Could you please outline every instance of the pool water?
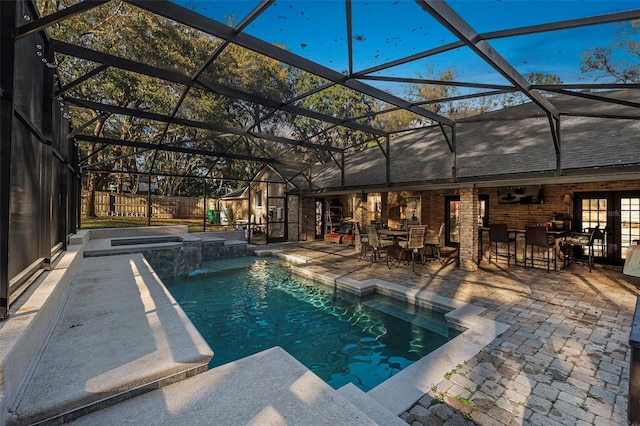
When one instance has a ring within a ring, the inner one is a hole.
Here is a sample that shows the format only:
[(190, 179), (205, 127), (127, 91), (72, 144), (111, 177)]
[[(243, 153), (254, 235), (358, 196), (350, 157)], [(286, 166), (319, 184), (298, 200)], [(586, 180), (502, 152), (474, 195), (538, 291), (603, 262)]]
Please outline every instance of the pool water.
[(289, 267), (276, 259), (252, 260), (239, 267), (218, 270), (214, 264), (188, 277), (165, 280), (166, 286), (215, 353), (209, 365), (215, 367), (251, 355), (274, 346), (280, 346), (329, 384), (336, 389), (350, 382), (364, 391), (369, 390), (458, 335), (461, 331), (450, 327), (442, 314), (416, 308), (407, 304), (377, 295), (360, 298), (297, 276), (293, 276)]

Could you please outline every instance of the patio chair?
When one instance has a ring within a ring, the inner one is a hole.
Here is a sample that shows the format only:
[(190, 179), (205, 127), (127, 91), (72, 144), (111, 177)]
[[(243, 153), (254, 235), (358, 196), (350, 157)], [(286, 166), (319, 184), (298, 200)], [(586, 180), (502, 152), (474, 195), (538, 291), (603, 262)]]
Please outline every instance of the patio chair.
[(360, 255), (358, 261), (362, 260), (362, 259), (366, 258), (368, 250), (369, 250), (369, 242), (368, 237), (366, 231), (363, 230), (361, 225), (359, 221), (356, 224), (360, 240)]
[(592, 268), (594, 264), (595, 251), (594, 246), (596, 245), (595, 240), (600, 241), (598, 250), (601, 256), (604, 256), (605, 246), (604, 242), (605, 238), (604, 234), (597, 224), (596, 227), (590, 229), (590, 235), (588, 245), (588, 258), (589, 272), (592, 272)]
[[(556, 249), (556, 244), (555, 239), (547, 234), (546, 226), (525, 226), (525, 244), (524, 267), (527, 268), (527, 261), (531, 259), (531, 267), (534, 267), (534, 260), (546, 260), (547, 266), (547, 272), (550, 272), (551, 255), (549, 251), (551, 248), (553, 253), (554, 271), (557, 270)], [(538, 258), (534, 256), (534, 249), (536, 248), (543, 249), (546, 253), (546, 257)], [(529, 246), (531, 249), (531, 257), (527, 256)]]
[[(420, 221), (410, 220), (405, 220), (402, 225), (402, 229), (405, 230), (409, 231), (410, 228), (416, 226), (421, 226), (421, 225)], [(401, 236), (396, 237), (396, 240), (399, 240), (400, 242), (404, 242), (408, 241), (408, 234), (406, 238)]]
[[(445, 223), (441, 223), (439, 230), (437, 234), (428, 234), (425, 236), (424, 243), (423, 255), (425, 259), (429, 259), (434, 260), (436, 259), (442, 263), (440, 248), (445, 226)], [(430, 251), (430, 255), (427, 257), (426, 251), (428, 248)]]
[[(417, 256), (420, 256), (422, 264), (424, 265), (424, 256), (422, 252), (424, 248), (424, 242), (426, 230), (426, 226), (411, 226), (409, 229), (408, 239), (403, 245), (402, 249), (399, 253), (398, 258), (398, 264), (406, 258), (412, 265), (412, 271), (415, 271), (415, 261)], [(390, 269), (393, 265), (393, 261), (392, 256), (388, 255), (387, 258), (387, 264)]]
[(407, 229), (412, 226), (417, 226), (421, 225), (420, 221), (414, 220), (406, 220), (404, 223), (405, 228)]
[[(514, 258), (514, 262), (517, 266), (517, 261), (516, 252), (517, 254), (516, 238), (510, 236), (506, 224), (490, 224), (489, 227), (490, 247), (489, 252), (489, 263), (491, 264), (492, 251), (495, 258), (502, 257), (506, 257), (507, 259), (508, 266), (510, 266), (510, 260), (512, 256)], [(499, 245), (506, 245), (506, 252), (499, 252)], [(511, 243), (513, 243), (514, 249), (513, 254), (511, 251)]]
[(384, 240), (380, 239), (378, 232), (376, 227), (372, 225), (367, 225), (366, 228), (367, 236), (368, 240), (368, 244), (372, 251), (371, 258), (371, 264), (378, 261), (376, 260), (382, 257), (381, 256), (383, 252), (386, 254), (387, 247), (393, 245), (393, 241)]

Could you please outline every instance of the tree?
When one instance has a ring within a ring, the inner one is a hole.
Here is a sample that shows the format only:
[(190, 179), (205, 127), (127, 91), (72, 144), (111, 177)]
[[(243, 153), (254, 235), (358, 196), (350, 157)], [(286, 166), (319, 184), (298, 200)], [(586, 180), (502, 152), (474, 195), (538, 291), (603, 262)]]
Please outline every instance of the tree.
[[(456, 70), (451, 68), (444, 70), (437, 76), (432, 65), (424, 73), (420, 73), (419, 77), (425, 80), (436, 80), (442, 82), (441, 84), (426, 83), (415, 83), (406, 88), (404, 97), (424, 108), (454, 120), (476, 115), (497, 109), (526, 102), (528, 98), (520, 92), (450, 101), (446, 99), (462, 94), (458, 88), (446, 83), (456, 81)], [(407, 129), (432, 125), (433, 121), (409, 111), (385, 104), (378, 104), (377, 109), (381, 114), (376, 115), (375, 126), (386, 131), (391, 132)], [(539, 72), (525, 74), (526, 79), (531, 83), (536, 85), (553, 84), (562, 84), (561, 79), (556, 75)]]
[[(221, 44), (221, 40), (120, 1), (113, 1), (54, 25), (48, 30), (51, 37), (113, 55), (192, 76)], [(159, 113), (206, 123), (215, 123), (247, 130), (274, 131), (282, 117), (260, 121), (270, 111), (259, 105), (226, 97), (207, 90), (190, 88), (185, 96), (184, 87), (147, 76), (110, 67), (71, 89), (65, 95), (128, 108)], [(170, 152), (82, 142), (80, 146), (81, 155), (94, 168), (105, 172), (90, 175), (85, 180), (90, 196), (114, 182), (121, 188), (126, 180), (136, 192), (138, 172), (204, 175), (219, 163), (231, 177), (251, 178), (258, 166), (247, 167), (212, 157), (181, 154)], [(248, 139), (224, 136), (217, 132), (115, 114), (99, 116), (95, 110), (71, 107), (72, 123), (77, 128), (93, 119), (93, 124), (82, 131), (99, 137), (173, 145), (218, 151), (250, 153), (257, 149)], [(288, 70), (278, 62), (230, 44), (198, 78), (204, 82), (219, 82), (252, 93), (260, 93), (275, 100), (291, 91)], [(75, 81), (99, 65), (76, 57), (57, 56), (57, 62), (62, 84)], [(38, 5), (43, 16), (73, 4), (76, 0), (39, 0)], [(162, 178), (162, 191), (169, 196), (179, 190), (184, 179), (180, 177)]]
[[(455, 81), (456, 73), (454, 69), (449, 68), (438, 74), (438, 80), (443, 82), (443, 84), (414, 84), (412, 90), (417, 101), (439, 101), (424, 105), (423, 107), (435, 113), (442, 114), (445, 108), (444, 99), (457, 95), (459, 93), (458, 89), (454, 86), (447, 85), (446, 82)], [(419, 78), (428, 79), (434, 79), (435, 72), (432, 65), (427, 70), (426, 74), (418, 73)]]
[[(546, 85), (558, 85), (563, 83), (560, 77), (554, 74), (544, 73), (539, 71), (524, 74), (527, 81), (533, 85), (543, 86)], [(521, 92), (514, 92), (512, 93), (508, 93), (504, 95), (496, 97), (496, 106), (504, 108), (529, 102), (530, 100), (526, 95)], [(543, 96), (552, 96), (547, 92), (543, 92)]]
[[(194, 69), (201, 64), (215, 39), (198, 34), (192, 29), (169, 22), (165, 19), (117, 0), (101, 6), (57, 24), (48, 29), (49, 35), (53, 38), (132, 60), (153, 65), (171, 64), (180, 69)], [(112, 68), (107, 68), (93, 77), (74, 87), (65, 96), (76, 97), (133, 109), (152, 111), (169, 115), (181, 93), (180, 88), (161, 80), (144, 75)], [(135, 181), (131, 188), (137, 191), (136, 172), (147, 171), (153, 158), (151, 153), (124, 146), (80, 143), (81, 154), (92, 167), (109, 172), (133, 172), (130, 176), (117, 173), (115, 179), (110, 179), (108, 173), (91, 174), (85, 181), (91, 198), (109, 182)], [(85, 130), (96, 136), (117, 139), (158, 143), (163, 136), (188, 137), (188, 131), (178, 127), (169, 128), (164, 124), (134, 117), (111, 114), (98, 116), (96, 111), (80, 108), (71, 108), (72, 124), (78, 127), (93, 119), (95, 124)], [(82, 59), (57, 56), (57, 62), (62, 84), (77, 80), (98, 65)], [(75, 1), (40, 1), (39, 6), (43, 16), (76, 2)]]
[[(210, 68), (216, 68), (221, 75), (215, 79), (226, 85), (250, 94), (278, 101), (290, 98), (292, 94), (290, 67), (276, 60), (236, 45), (230, 44)], [(273, 109), (259, 103), (238, 99), (230, 99), (226, 107), (226, 121), (228, 125), (250, 132), (273, 134), (286, 136), (291, 120), (288, 115), (274, 113)], [(229, 153), (252, 154), (263, 157), (275, 157), (287, 146), (273, 141), (266, 142), (255, 137), (237, 136), (226, 147)], [(219, 163), (218, 171), (235, 179), (251, 179), (264, 165), (258, 162), (246, 162), (226, 161)], [(208, 70), (202, 76), (209, 78)]]
[[(441, 81), (441, 84), (425, 83), (415, 83), (406, 87), (404, 97), (414, 103), (432, 112), (455, 119), (465, 116), (471, 104), (467, 102), (449, 103), (445, 100), (460, 93), (455, 86), (447, 85), (447, 83), (455, 80), (456, 74), (455, 70), (450, 68), (442, 71), (437, 76), (432, 64), (423, 73), (419, 73), (418, 78), (426, 80), (434, 80)], [(391, 105), (384, 105), (380, 106), (380, 111), (390, 110), (389, 112), (377, 115), (375, 123), (377, 127), (390, 132), (426, 126), (434, 124), (432, 120), (404, 109), (398, 109)]]
[[(581, 63), (581, 72), (586, 73), (594, 73), (596, 80), (605, 77), (613, 77), (616, 83), (635, 83), (640, 82), (640, 20), (634, 20), (620, 24), (617, 28), (616, 35), (613, 42), (607, 47), (599, 46), (591, 48), (583, 53), (583, 59)], [(617, 59), (619, 56), (626, 59)]]
[[(357, 120), (358, 124), (371, 126), (373, 121), (368, 115), (374, 111), (376, 103), (374, 98), (343, 86), (336, 84), (302, 98), (296, 105), (308, 110), (334, 117), (364, 118)], [(294, 133), (299, 139), (340, 148), (345, 148), (357, 145), (372, 138), (370, 133), (303, 116), (297, 116), (292, 118)], [(326, 83), (324, 79), (309, 73), (294, 69), (292, 73), (292, 85), (296, 96), (311, 92)], [(320, 160), (323, 155), (319, 153), (305, 152), (309, 160)]]

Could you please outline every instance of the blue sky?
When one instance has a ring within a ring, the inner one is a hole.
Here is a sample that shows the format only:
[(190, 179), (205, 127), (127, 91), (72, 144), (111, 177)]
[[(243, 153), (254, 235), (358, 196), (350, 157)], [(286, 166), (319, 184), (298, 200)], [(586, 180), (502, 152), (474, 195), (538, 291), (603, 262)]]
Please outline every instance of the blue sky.
[[(412, 0), (356, 0), (352, 2), (354, 71), (360, 71), (384, 62), (401, 58), (454, 41), (454, 37)], [(340, 72), (348, 70), (348, 56), (346, 38), (346, 12), (344, 1), (326, 0), (303, 1), (277, 0), (245, 31), (268, 42), (283, 45), (293, 52)], [(597, 46), (606, 46), (612, 41), (617, 23), (570, 30), (493, 40), (489, 43), (522, 74), (537, 71), (559, 75), (565, 83), (591, 82), (579, 72), (581, 56), (587, 50)], [(640, 8), (640, 1), (586, 0), (470, 0), (447, 2), (469, 25), (481, 33), (491, 31), (636, 9)], [(403, 77), (414, 77), (432, 67), (435, 75), (448, 68), (456, 68), (458, 80), (486, 83), (505, 83), (501, 76), (465, 48), (383, 71), (379, 75)], [(178, 2), (224, 23), (230, 15), (238, 22), (257, 5), (259, 1), (190, 1)]]

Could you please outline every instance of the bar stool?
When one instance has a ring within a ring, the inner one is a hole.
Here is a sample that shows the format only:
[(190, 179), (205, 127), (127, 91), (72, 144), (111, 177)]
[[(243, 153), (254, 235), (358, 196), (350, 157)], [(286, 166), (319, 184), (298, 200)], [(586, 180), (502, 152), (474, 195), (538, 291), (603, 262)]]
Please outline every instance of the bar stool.
[[(531, 259), (531, 267), (534, 267), (534, 260), (546, 260), (547, 264), (547, 272), (550, 272), (550, 266), (551, 256), (548, 249), (553, 248), (554, 271), (557, 270), (556, 247), (554, 238), (550, 238), (548, 234), (545, 226), (525, 226), (525, 246), (524, 267), (526, 268), (528, 259)], [(534, 247), (544, 248), (546, 252), (546, 258), (536, 258), (534, 255)], [(531, 257), (527, 257), (527, 248), (531, 246)]]
[[(509, 267), (511, 257), (513, 257), (515, 265), (517, 265), (517, 260), (516, 253), (517, 255), (516, 237), (510, 237), (506, 224), (490, 224), (489, 227), (490, 247), (489, 254), (489, 263), (491, 263), (491, 258), (492, 252), (491, 247), (493, 244), (493, 251), (496, 258), (499, 256), (506, 257)], [(498, 250), (499, 243), (502, 244), (506, 244), (506, 254)], [(512, 242), (514, 247), (514, 251), (512, 254), (510, 248)]]

